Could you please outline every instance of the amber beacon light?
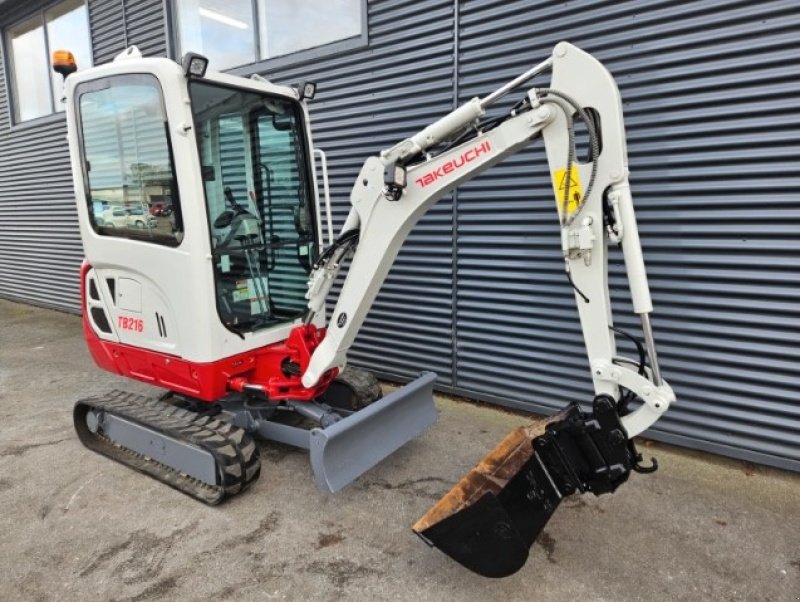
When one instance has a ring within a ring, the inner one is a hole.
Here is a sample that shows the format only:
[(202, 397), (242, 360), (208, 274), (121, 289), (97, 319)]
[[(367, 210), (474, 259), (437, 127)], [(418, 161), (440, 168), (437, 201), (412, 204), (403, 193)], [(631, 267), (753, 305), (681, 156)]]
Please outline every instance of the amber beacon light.
[(60, 74), (65, 78), (69, 75), (77, 71), (77, 65), (74, 56), (70, 51), (62, 50), (57, 50), (53, 52), (52, 63), (54, 71)]

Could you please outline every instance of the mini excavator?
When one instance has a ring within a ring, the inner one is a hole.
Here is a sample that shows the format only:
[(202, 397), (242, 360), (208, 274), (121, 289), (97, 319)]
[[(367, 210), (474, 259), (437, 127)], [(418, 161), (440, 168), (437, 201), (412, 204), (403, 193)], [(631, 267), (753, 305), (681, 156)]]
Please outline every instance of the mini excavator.
[[(413, 136), (365, 161), (350, 193), (351, 209), (334, 239), (325, 154), (313, 146), (307, 106), (317, 87), (311, 81), (283, 87), (256, 75), (246, 78), (208, 71), (206, 57), (188, 52), (180, 64), (165, 58), (145, 58), (132, 46), (108, 64), (78, 71), (70, 52), (56, 51), (53, 68), (64, 76), (69, 147), (85, 261), (80, 271), (84, 333), (91, 355), (100, 368), (165, 389), (164, 396), (153, 398), (117, 391), (80, 400), (74, 406), (75, 429), (84, 445), (211, 505), (243, 491), (259, 476), (261, 466), (253, 435), (307, 449), (318, 488), (337, 491), (425, 430), (437, 417), (432, 397), (435, 375), (428, 372), (384, 397), (374, 374), (347, 365), (346, 355), (412, 226), (444, 195), (542, 137), (552, 178), (567, 276), (574, 290), (596, 394), (589, 409), (574, 403), (552, 417), (513, 432), (412, 527), (420, 537), (472, 571), (494, 578), (512, 574), (525, 563), (530, 546), (565, 496), (578, 492), (611, 493), (634, 471), (649, 472), (632, 439), (653, 424), (675, 399), (661, 376), (649, 317), (652, 307), (630, 191), (621, 101), (614, 79), (594, 57), (563, 41), (546, 60), (484, 98), (472, 99)], [(644, 343), (635, 338), (639, 359), (618, 356), (615, 335), (631, 336), (613, 327), (608, 287), (608, 243), (621, 246), (635, 313), (640, 316)], [(508, 113), (487, 119), (487, 109), (540, 74), (551, 71), (549, 86), (527, 88)], [(350, 260), (329, 319), (325, 303), (346, 261)], [(576, 125), (588, 134), (588, 157), (576, 152)], [(317, 157), (321, 165), (323, 196), (318, 193)]]

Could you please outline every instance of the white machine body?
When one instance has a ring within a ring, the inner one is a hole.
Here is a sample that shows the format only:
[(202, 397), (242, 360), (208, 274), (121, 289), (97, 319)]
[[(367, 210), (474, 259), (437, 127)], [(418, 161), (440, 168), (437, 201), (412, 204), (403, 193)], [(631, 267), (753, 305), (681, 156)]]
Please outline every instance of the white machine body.
[[(78, 105), (82, 86), (89, 86), (126, 75), (152, 75), (159, 87), (179, 195), (182, 229), (177, 246), (166, 246), (142, 240), (120, 238), (101, 234), (92, 225), (89, 202), (77, 202), (79, 221), (86, 261), (92, 266), (86, 277), (93, 281), (99, 292), (99, 300), (86, 296), (86, 309), (101, 307), (105, 310), (109, 328), (99, 328), (91, 313), (86, 313), (98, 338), (177, 356), (194, 363), (207, 363), (286, 340), (291, 330), (303, 321), (301, 317), (274, 327), (236, 334), (222, 324), (214, 301), (216, 297), (213, 269), (213, 236), (206, 210), (204, 183), (198, 176), (203, 168), (197, 146), (194, 119), (187, 79), (180, 65), (166, 58), (143, 58), (136, 48), (132, 47), (118, 56), (113, 62), (73, 74), (65, 81), (66, 113), (76, 199), (87, 199), (87, 178), (82, 163), (80, 114)], [(295, 89), (273, 84), (262, 78), (246, 79), (209, 71), (202, 81), (283, 98), (301, 108), (312, 181), (310, 188), (315, 219), (315, 244), (321, 248), (322, 225), (317, 192), (312, 137), (306, 104), (298, 100)], [(325, 315), (317, 315), (314, 323), (322, 327)], [(247, 190), (253, 190), (252, 182), (246, 182)], [(240, 199), (252, 205), (252, 199)]]

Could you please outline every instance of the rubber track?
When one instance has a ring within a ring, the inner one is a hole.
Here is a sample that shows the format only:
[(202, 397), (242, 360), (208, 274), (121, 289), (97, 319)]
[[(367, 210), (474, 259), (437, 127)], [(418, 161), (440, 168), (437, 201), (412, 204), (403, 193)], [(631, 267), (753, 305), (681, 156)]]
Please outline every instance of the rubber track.
[(357, 410), (363, 408), (377, 400), (383, 396), (379, 381), (373, 373), (367, 370), (350, 366), (346, 366), (342, 373), (335, 377), (334, 381), (344, 384), (353, 392), (355, 407), (346, 409)]
[[(76, 402), (73, 413), (74, 423), (78, 437), (86, 447), (154, 478), (209, 505), (215, 505), (232, 496), (244, 491), (260, 475), (260, 460), (255, 442), (245, 431), (224, 421), (185, 410), (159, 400), (115, 390), (106, 395), (90, 397)], [(116, 444), (104, 435), (92, 433), (87, 427), (86, 416), (90, 409), (113, 414), (150, 429), (205, 450), (213, 456), (217, 469), (217, 485), (211, 485), (186, 475), (173, 468)]]

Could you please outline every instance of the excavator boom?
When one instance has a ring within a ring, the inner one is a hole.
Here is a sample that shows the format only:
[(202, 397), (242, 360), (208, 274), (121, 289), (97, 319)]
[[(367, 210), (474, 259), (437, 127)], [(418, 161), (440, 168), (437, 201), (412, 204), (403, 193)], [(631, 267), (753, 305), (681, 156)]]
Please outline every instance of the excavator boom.
[[(484, 98), (475, 98), (413, 136), (365, 162), (351, 193), (352, 207), (339, 240), (331, 249), (330, 258), (312, 274), (308, 296), (311, 315), (320, 309), (344, 255), (355, 247), (351, 265), (340, 293), (326, 337), (312, 355), (302, 379), (305, 386), (312, 386), (331, 369), (343, 366), (347, 352), (409, 231), (436, 201), (456, 187), (541, 138), (545, 145), (557, 208), (566, 273), (575, 293), (594, 387), (592, 410), (585, 413), (577, 403), (551, 418), (511, 434), (412, 528), (425, 540), (475, 572), (492, 577), (506, 576), (523, 566), (529, 548), (564, 496), (577, 492), (612, 493), (633, 470), (646, 471), (631, 440), (655, 422), (674, 400), (673, 392), (660, 373), (649, 316), (652, 306), (628, 179), (628, 169), (621, 99), (613, 78), (597, 59), (564, 41), (556, 46), (551, 57)], [(621, 358), (617, 353), (615, 335), (621, 332), (613, 325), (608, 282), (608, 244), (614, 242), (622, 248), (634, 313), (640, 317), (644, 342), (638, 343), (640, 359)], [(545, 71), (552, 71), (549, 85), (529, 88), (507, 116), (480, 122), (490, 105)], [(578, 156), (575, 140), (576, 123), (584, 124), (589, 137), (588, 157)]]

